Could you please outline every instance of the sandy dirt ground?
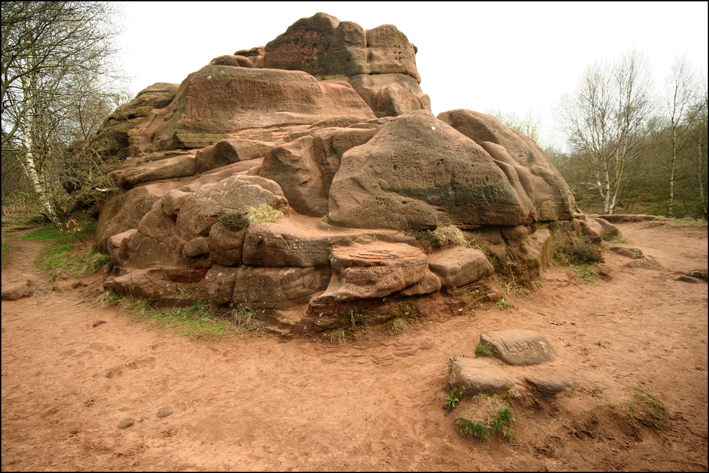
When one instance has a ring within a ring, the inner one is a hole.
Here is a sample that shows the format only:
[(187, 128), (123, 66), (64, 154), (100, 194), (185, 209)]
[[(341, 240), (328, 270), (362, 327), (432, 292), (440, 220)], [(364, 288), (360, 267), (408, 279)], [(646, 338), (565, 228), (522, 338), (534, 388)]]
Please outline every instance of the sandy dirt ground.
[[(495, 307), (445, 319), (424, 318), (395, 336), (376, 330), (370, 340), (338, 344), (318, 339), (297, 338), (285, 341), (271, 333), (223, 340), (195, 340), (132, 318), (115, 307), (102, 309), (80, 302), (80, 291), (53, 292), (47, 278), (32, 265), (41, 243), (13, 241), (10, 261), (2, 271), (2, 283), (27, 278), (35, 282), (34, 296), (2, 304), (2, 471), (117, 470), (141, 471), (300, 470), (456, 470), (548, 471), (555, 470), (707, 471), (707, 284), (676, 281), (677, 277), (694, 268), (707, 268), (707, 226), (673, 226), (658, 221), (618, 224), (628, 242), (618, 246), (637, 247), (664, 266), (665, 271), (625, 267), (630, 260), (605, 249), (605, 261), (612, 271), (612, 281), (580, 282), (566, 266), (546, 269), (543, 285), (505, 309)], [(444, 408), (449, 356), (471, 356), (482, 332), (524, 328), (542, 333), (556, 349), (557, 360), (543, 365), (516, 368), (489, 358), (498, 372), (518, 383), (520, 398), (510, 400), (516, 419), (511, 443), (494, 436), (487, 444), (459, 434), (454, 418), (466, 409), (465, 400), (450, 412)], [(623, 412), (634, 393), (633, 386), (657, 397), (667, 410), (660, 428), (632, 429)], [(573, 376), (579, 384), (551, 399), (542, 399), (522, 382), (528, 376)], [(121, 430), (119, 422), (133, 417), (134, 425)], [(159, 409), (172, 414), (157, 418)]]

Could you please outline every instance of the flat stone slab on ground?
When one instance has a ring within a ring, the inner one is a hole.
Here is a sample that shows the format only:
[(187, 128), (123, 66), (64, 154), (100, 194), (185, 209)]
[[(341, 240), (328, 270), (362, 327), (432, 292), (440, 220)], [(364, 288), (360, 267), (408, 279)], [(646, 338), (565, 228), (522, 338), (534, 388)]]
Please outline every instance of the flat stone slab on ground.
[(514, 387), (514, 384), (508, 379), (495, 372), (489, 364), (480, 359), (465, 358), (461, 358), (454, 361), (451, 369), (449, 373), (449, 384), (461, 390), (461, 396), (473, 396), (477, 394), (501, 394)]
[(629, 258), (636, 259), (644, 258), (644, 254), (641, 250), (637, 248), (615, 247), (611, 247), (610, 250), (618, 254)]
[(489, 345), (493, 347), (495, 351), (495, 356), (499, 358), (507, 364), (521, 366), (539, 364), (555, 360), (556, 354), (550, 343), (540, 334), (536, 332), (527, 330), (507, 330), (509, 331), (491, 332), (481, 335), (480, 343)]
[(543, 379), (529, 376), (525, 377), (525, 381), (530, 385), (541, 395), (551, 397), (563, 391), (568, 386), (573, 384), (573, 381), (562, 380), (551, 378), (545, 378)]
[(625, 266), (632, 268), (637, 268), (653, 270), (663, 270), (664, 268), (660, 263), (654, 260), (649, 259), (645, 258), (641, 258), (636, 260), (628, 262)]

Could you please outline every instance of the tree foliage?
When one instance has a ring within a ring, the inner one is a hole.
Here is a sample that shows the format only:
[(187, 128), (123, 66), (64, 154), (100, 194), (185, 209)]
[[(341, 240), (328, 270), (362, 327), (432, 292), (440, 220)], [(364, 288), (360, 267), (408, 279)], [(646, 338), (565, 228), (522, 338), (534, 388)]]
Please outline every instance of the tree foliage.
[(116, 52), (112, 42), (118, 33), (112, 21), (116, 11), (115, 4), (96, 2), (10, 2), (2, 3), (2, 69), (0, 73), (1, 83), (3, 179), (12, 174), (13, 163), (18, 163), (49, 218), (57, 228), (63, 229), (65, 219), (57, 202), (62, 189), (60, 177), (67, 146), (73, 141), (87, 139), (96, 133), (100, 124), (121, 99), (115, 93), (117, 81), (121, 78), (111, 60)]
[(550, 157), (572, 188), (579, 206), (586, 211), (610, 214), (620, 207), (626, 212), (641, 212), (678, 217), (706, 218), (707, 184), (707, 109), (706, 80), (700, 80), (691, 63), (684, 58), (678, 58), (665, 77), (664, 86), (658, 94), (652, 86), (652, 71), (640, 52), (631, 50), (618, 61), (592, 64), (583, 74), (575, 91), (564, 96), (559, 106), (557, 119), (567, 138), (569, 152), (553, 153)]

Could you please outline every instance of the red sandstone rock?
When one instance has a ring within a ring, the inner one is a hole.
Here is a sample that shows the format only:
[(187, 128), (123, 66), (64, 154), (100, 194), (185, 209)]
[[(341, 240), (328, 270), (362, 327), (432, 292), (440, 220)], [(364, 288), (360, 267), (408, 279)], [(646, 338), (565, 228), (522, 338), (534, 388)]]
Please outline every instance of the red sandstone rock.
[(492, 266), (483, 252), (479, 250), (459, 246), (455, 246), (443, 250), (429, 256), (429, 266), (432, 272), (436, 274), (440, 279), (443, 287), (453, 287), (462, 286), (478, 280), (483, 277), (491, 275), (494, 271)]
[(341, 115), (352, 115), (366, 118), (374, 118), (374, 114), (359, 96), (350, 88), (338, 85), (320, 83), (306, 72), (271, 69), (238, 68), (226, 66), (206, 66), (186, 78), (180, 86), (175, 99), (168, 108), (166, 113), (156, 118), (155, 136), (151, 151), (185, 147), (189, 148), (204, 147), (243, 129), (312, 123), (330, 117)]
[(333, 181), (330, 192), (329, 219), (337, 225), (369, 228), (420, 229), (452, 224), (463, 226), (490, 224), (514, 225), (530, 221), (528, 201), (521, 201), (505, 174), (484, 149), (426, 111), (420, 110), (397, 118), (382, 126), (374, 137), (365, 144), (354, 148), (344, 154), (340, 168)]
[(2, 285), (1, 294), (1, 300), (13, 301), (23, 297), (28, 297), (33, 294), (33, 290), (30, 284), (30, 281), (27, 280), (23, 281), (19, 281), (7, 283)]
[(339, 169), (342, 155), (351, 148), (364, 144), (374, 135), (375, 130), (340, 128), (327, 128), (315, 130), (306, 135), (291, 142), (272, 148), (265, 157), (259, 173), (263, 177), (279, 182), (292, 208), (302, 214), (321, 217), (328, 213), (329, 192), (333, 177)]
[(326, 292), (311, 301), (316, 304), (362, 299), (368, 299), (384, 297), (417, 283), (425, 276), (428, 265), (426, 255), (420, 250), (409, 245), (396, 243), (373, 242), (366, 244), (356, 243), (350, 246), (332, 248), (330, 259), (333, 274)]
[(541, 150), (527, 135), (513, 131), (499, 122), (495, 117), (468, 110), (459, 109), (440, 113), (437, 118), (447, 123), (460, 132), (482, 146), (482, 142), (489, 142), (503, 147), (513, 161), (497, 158), (513, 166), (520, 166), (529, 170), (535, 197), (534, 202), (536, 217), (536, 221), (550, 221), (560, 219), (569, 219), (577, 208), (569, 187), (559, 172), (548, 160)]

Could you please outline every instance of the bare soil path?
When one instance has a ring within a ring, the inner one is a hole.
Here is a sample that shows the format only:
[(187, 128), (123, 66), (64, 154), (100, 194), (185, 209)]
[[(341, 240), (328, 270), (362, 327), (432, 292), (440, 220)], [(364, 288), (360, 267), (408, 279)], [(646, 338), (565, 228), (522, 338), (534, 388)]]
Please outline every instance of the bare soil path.
[[(604, 256), (614, 279), (585, 284), (565, 266), (547, 269), (543, 286), (506, 309), (479, 310), (476, 315), (422, 321), (395, 336), (377, 335), (367, 342), (338, 344), (302, 339), (283, 341), (272, 334), (216, 341), (194, 340), (131, 318), (116, 308), (102, 309), (80, 302), (79, 291), (53, 292), (45, 276), (32, 265), (42, 243), (13, 241), (10, 261), (2, 271), (2, 283), (30, 277), (36, 284), (34, 296), (2, 304), (2, 471), (24, 471), (359, 470), (564, 470), (707, 471), (707, 284), (676, 281), (676, 277), (694, 268), (707, 268), (707, 227), (680, 227), (654, 222), (617, 224), (629, 242), (619, 246), (636, 247), (665, 266), (663, 271), (628, 268), (629, 259), (605, 250)], [(493, 437), (487, 444), (459, 435), (454, 420), (458, 410), (444, 411), (448, 356), (473, 356), (481, 333), (515, 328), (539, 331), (551, 342), (559, 356), (554, 362), (531, 367), (505, 366), (493, 359), (500, 373), (521, 382), (525, 375), (569, 374), (579, 381), (578, 388), (560, 394), (553, 401), (537, 399), (525, 388), (513, 403), (516, 420), (511, 443)], [(632, 396), (633, 385), (657, 397), (668, 410), (659, 429), (632, 430), (619, 411)], [(118, 423), (132, 417), (135, 424), (121, 430)], [(161, 407), (172, 412), (166, 417), (155, 416)]]

